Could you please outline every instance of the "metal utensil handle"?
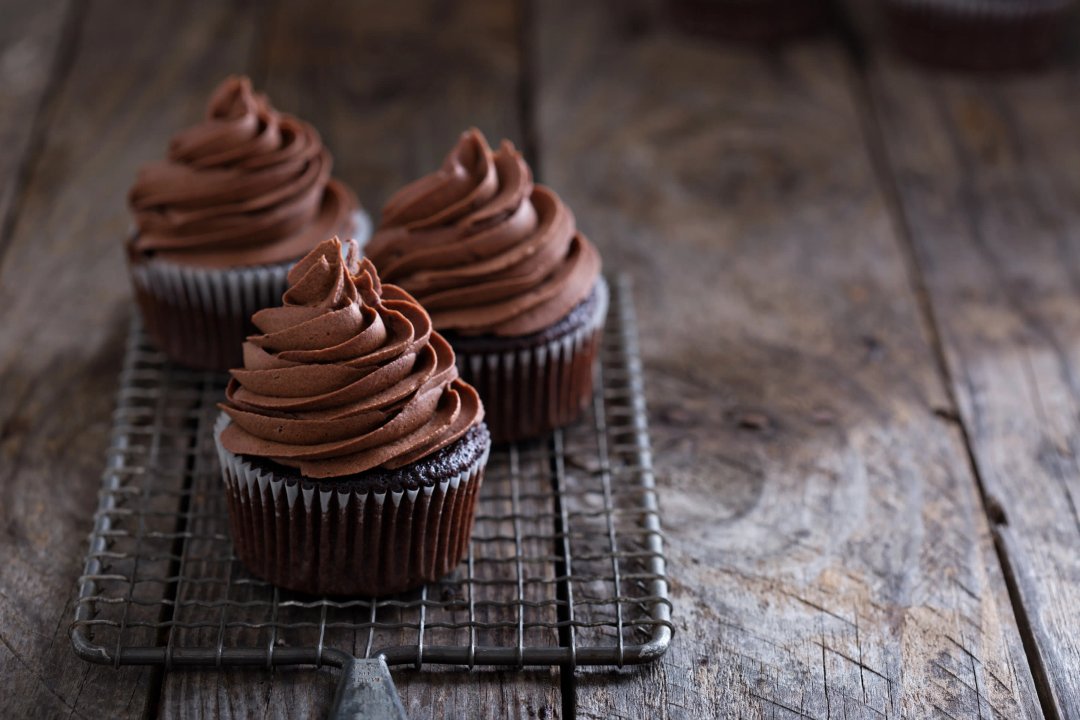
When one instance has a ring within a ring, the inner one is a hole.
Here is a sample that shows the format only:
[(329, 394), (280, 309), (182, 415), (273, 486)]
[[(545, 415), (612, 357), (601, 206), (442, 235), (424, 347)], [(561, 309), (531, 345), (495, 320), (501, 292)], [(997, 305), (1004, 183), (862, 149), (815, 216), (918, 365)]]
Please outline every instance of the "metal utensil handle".
[(368, 659), (350, 658), (343, 664), (330, 714), (330, 720), (408, 720), (387, 665), (383, 656)]

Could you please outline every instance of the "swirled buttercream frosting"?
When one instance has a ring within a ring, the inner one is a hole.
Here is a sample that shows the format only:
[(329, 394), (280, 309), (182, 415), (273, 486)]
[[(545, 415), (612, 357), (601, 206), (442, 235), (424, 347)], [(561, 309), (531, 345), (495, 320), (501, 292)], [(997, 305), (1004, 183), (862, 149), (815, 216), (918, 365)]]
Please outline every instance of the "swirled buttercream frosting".
[(396, 283), (413, 295), (429, 311), (435, 328), (465, 335), (522, 336), (540, 331), (559, 321), (588, 296), (597, 281), (602, 262), (594, 246), (577, 230), (573, 214), (551, 188), (533, 183), (531, 171), (519, 151), (505, 139), (496, 153), (476, 128), (465, 132), (440, 169), (402, 188), (385, 203), (379, 227), (365, 251), (386, 281)]
[(370, 260), (358, 261), (355, 243), (348, 243), (346, 257), (337, 238), (322, 243), (290, 270), (282, 307), (260, 310), (252, 319), (260, 333), (249, 337), (244, 346), (244, 368), (233, 370), (222, 408), (233, 421), (222, 434), (221, 443), (232, 453), (268, 458), (312, 478), (349, 476), (374, 468), (397, 469), (446, 447), (483, 419), (483, 408), (475, 389), (458, 378), (453, 349), (432, 327), (429, 316), (413, 297), (394, 285), (382, 284)]
[(352, 233), (352, 215), (359, 205), (351, 191), (331, 176), (332, 159), (312, 125), (275, 110), (264, 95), (255, 93), (247, 77), (228, 77), (211, 96), (204, 121), (177, 134), (170, 142), (167, 159), (142, 167), (128, 197), (138, 230), (129, 247), (135, 257), (151, 255), (182, 264), (213, 268), (273, 264), (298, 259), (327, 237)]

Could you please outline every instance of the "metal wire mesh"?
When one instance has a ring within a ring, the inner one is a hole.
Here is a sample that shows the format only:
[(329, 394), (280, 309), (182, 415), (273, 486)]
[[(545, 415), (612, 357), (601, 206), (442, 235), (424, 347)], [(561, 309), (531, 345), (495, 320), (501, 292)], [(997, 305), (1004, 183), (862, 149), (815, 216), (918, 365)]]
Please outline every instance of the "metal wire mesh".
[(652, 471), (633, 312), (626, 280), (615, 283), (593, 401), (580, 422), (541, 441), (495, 448), (489, 462), (467, 558), (452, 575), (413, 594), (378, 600), (317, 598), (280, 590), (250, 575), (233, 555), (212, 431), (224, 382), (222, 375), (189, 371), (167, 363), (135, 323), (130, 334), (101, 495), (71, 632), (76, 651), (87, 660), (111, 664), (218, 665), (323, 664), (331, 655), (385, 656), (389, 664), (539, 665), (624, 664), (652, 660), (665, 652), (672, 631), (661, 535)]

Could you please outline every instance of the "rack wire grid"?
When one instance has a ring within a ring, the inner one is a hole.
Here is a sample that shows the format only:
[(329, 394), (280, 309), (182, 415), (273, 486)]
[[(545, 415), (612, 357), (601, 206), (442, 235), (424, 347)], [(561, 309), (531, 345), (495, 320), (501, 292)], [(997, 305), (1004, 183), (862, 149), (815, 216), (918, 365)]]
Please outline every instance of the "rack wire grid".
[(452, 575), (411, 594), (383, 599), (319, 598), (281, 590), (249, 574), (233, 554), (212, 430), (225, 380), (222, 374), (189, 371), (166, 362), (134, 320), (129, 336), (103, 484), (71, 631), (75, 652), (86, 660), (104, 664), (210, 665), (345, 665), (353, 659), (383, 657), (388, 665), (458, 664), (463, 665), (622, 665), (655, 660), (666, 651), (672, 632), (661, 530), (652, 468), (634, 316), (628, 280), (619, 278), (614, 286), (592, 403), (580, 422), (539, 441), (496, 448), (490, 457), (467, 558)]

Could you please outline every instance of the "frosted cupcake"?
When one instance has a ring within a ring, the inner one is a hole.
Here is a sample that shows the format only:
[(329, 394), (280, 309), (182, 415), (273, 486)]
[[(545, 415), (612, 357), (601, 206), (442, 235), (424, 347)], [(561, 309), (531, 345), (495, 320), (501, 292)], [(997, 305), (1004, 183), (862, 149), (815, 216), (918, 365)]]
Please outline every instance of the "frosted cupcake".
[(259, 331), (244, 344), (244, 367), (233, 371), (215, 433), (226, 487), (231, 532), (238, 558), (255, 574), (281, 587), (309, 593), (376, 596), (406, 591), (450, 573), (466, 552), (491, 441), (477, 391), (459, 379), (451, 346), (432, 328), (429, 316), (409, 294), (391, 285), (382, 285), (370, 261), (358, 262), (356, 245), (350, 242), (344, 257), (337, 238), (322, 243), (290, 271), (283, 306), (260, 311), (252, 318)]
[(159, 348), (173, 360), (191, 367), (224, 370), (241, 363), (241, 346), (250, 329), (250, 315), (279, 302), (289, 267), (324, 239), (337, 234), (366, 238), (367, 222), (352, 191), (331, 177), (331, 158), (312, 125), (275, 110), (264, 95), (254, 93), (247, 77), (228, 77), (211, 96), (204, 121), (175, 135), (170, 143), (166, 160), (143, 166), (128, 196), (137, 229), (127, 244), (131, 276), (145, 326)]
[(493, 438), (497, 441), (512, 441), (541, 435), (576, 419), (592, 393), (592, 367), (608, 305), (608, 288), (601, 274), (601, 260), (594, 246), (577, 230), (574, 216), (552, 189), (533, 183), (531, 172), (522, 156), (508, 140), (494, 153), (479, 130), (465, 132), (440, 169), (399, 190), (388, 202), (366, 252), (385, 280), (395, 282), (414, 296), (430, 314), (435, 328), (453, 344), (462, 377), (476, 387), (484, 401)]

